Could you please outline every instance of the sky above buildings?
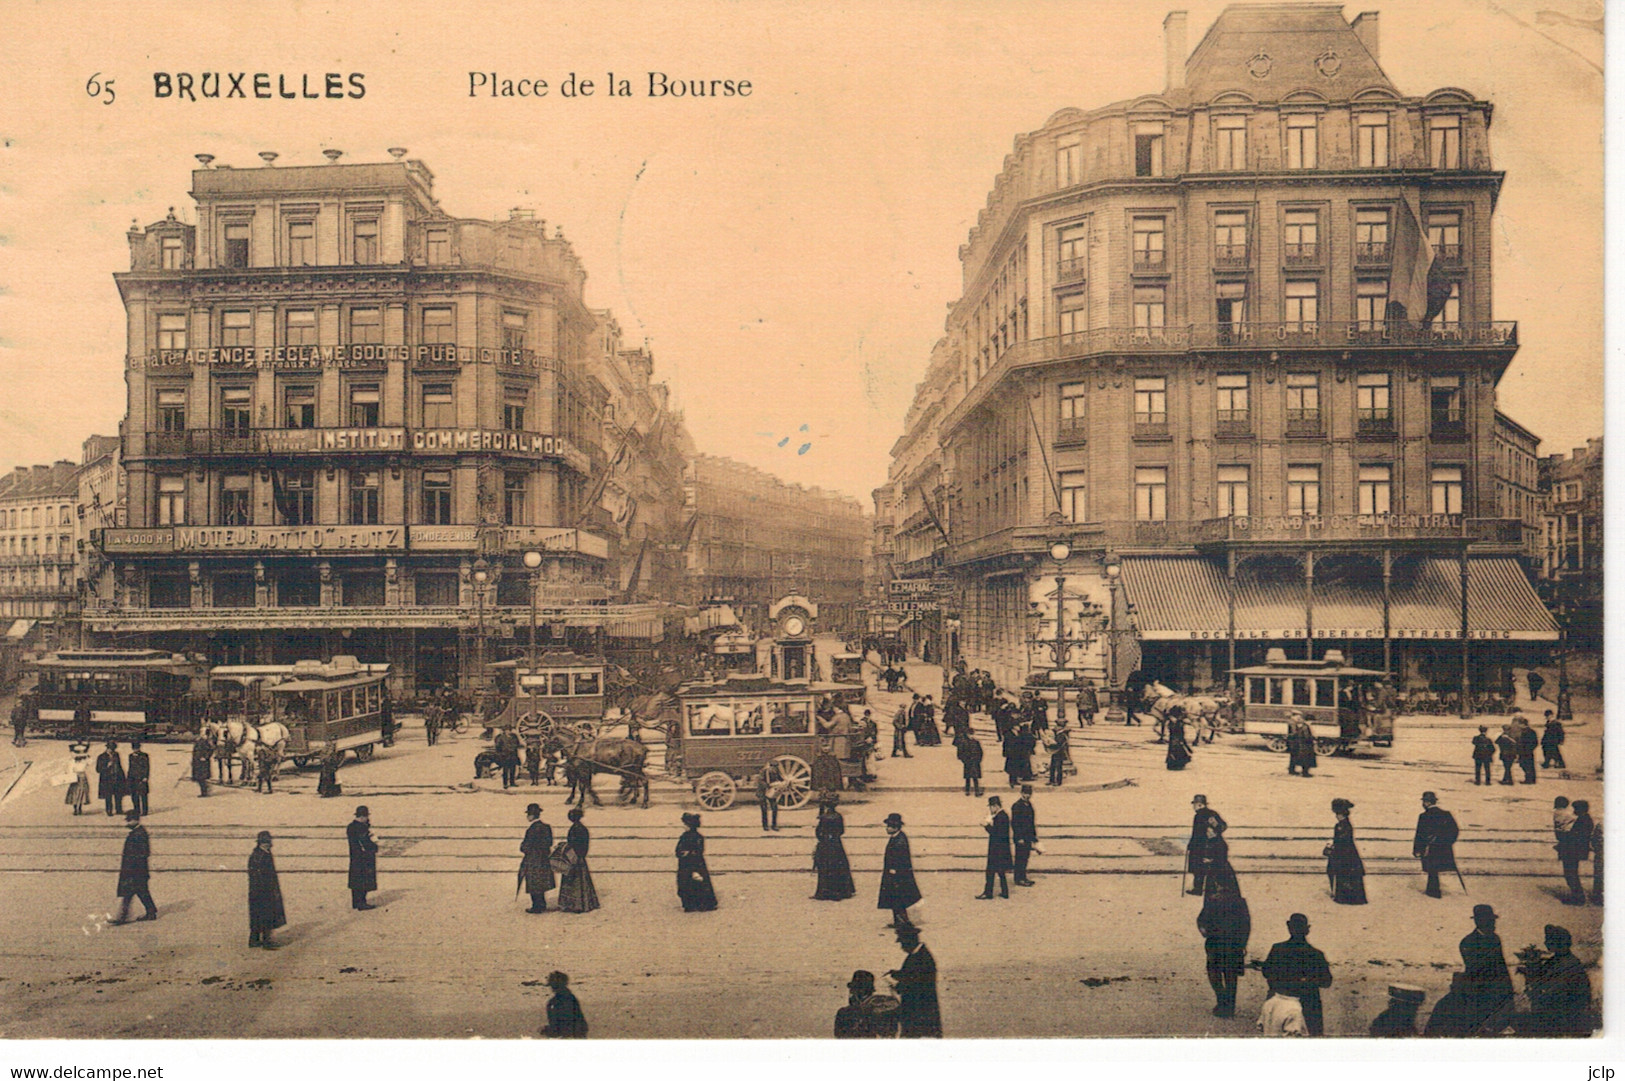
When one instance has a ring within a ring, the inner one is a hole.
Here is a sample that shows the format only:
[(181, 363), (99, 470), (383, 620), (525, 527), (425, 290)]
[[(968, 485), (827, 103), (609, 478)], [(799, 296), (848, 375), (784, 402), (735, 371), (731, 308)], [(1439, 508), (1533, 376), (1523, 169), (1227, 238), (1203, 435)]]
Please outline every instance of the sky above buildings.
[[(124, 315), (111, 274), (129, 268), (125, 230), (176, 213), (195, 221), (188, 190), (196, 152), (239, 168), (259, 167), (258, 151), (278, 151), (281, 165), (321, 163), (324, 148), (345, 151), (345, 162), (387, 160), (385, 148), (403, 145), (435, 173), (438, 200), (454, 217), (503, 217), (517, 205), (564, 229), (588, 268), (587, 303), (614, 311), (630, 345), (647, 339), (701, 450), (869, 500), (960, 282), (957, 254), (1014, 139), (1065, 106), (1088, 108), (1164, 88), (1162, 17), (1174, 5), (1188, 10), (1192, 49), (1224, 4), (1068, 1), (802, 4), (681, 0), (667, 4), (279, 4), (7, 5), (0, 24), (0, 392), (0, 468), (72, 456), (91, 432), (113, 432), (124, 411)], [(1565, 451), (1602, 431), (1603, 4), (1583, 0), (1371, 1), (1344, 10), (1380, 9), (1381, 64), (1403, 94), (1456, 85), (1493, 102), (1492, 154), (1507, 177), (1495, 220), (1494, 317), (1519, 320), (1522, 347), (1501, 385), (1501, 408), (1543, 438), (1543, 453)], [(364, 74), (362, 100), (155, 99), (153, 72), (242, 73), (289, 77)], [(750, 97), (650, 98), (650, 71), (678, 79), (750, 79)], [(469, 96), (471, 71), (549, 82), (547, 97)], [(91, 74), (115, 81), (112, 105), (86, 95)], [(595, 83), (592, 96), (561, 96), (570, 73)], [(629, 80), (631, 97), (608, 97), (606, 73)]]

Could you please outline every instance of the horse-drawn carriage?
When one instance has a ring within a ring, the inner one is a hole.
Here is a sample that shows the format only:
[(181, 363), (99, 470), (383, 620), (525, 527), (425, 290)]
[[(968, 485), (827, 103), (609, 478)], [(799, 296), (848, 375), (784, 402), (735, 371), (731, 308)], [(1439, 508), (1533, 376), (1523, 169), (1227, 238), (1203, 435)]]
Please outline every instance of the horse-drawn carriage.
[(1270, 649), (1265, 664), (1235, 669), (1233, 674), (1244, 680), (1240, 702), (1244, 732), (1263, 736), (1271, 750), (1286, 751), (1286, 735), (1291, 714), (1300, 712), (1311, 728), (1317, 753), (1324, 754), (1351, 750), (1361, 742), (1388, 748), (1394, 740), (1394, 714), (1386, 673), (1347, 665), (1341, 651), (1330, 650), (1318, 660), (1286, 660), (1284, 650)]
[(733, 673), (754, 673), (758, 667), (756, 638), (741, 626), (718, 633), (710, 644), (708, 667), (722, 675)]
[[(58, 651), (32, 663), (38, 677), (35, 687), (20, 698), (31, 728), (45, 735), (65, 735), (77, 738), (105, 738), (120, 741), (192, 735), (203, 720), (207, 699), (204, 667), (182, 655), (147, 649), (83, 649)], [(79, 731), (73, 717), (81, 707), (89, 711), (88, 731)]]
[(819, 717), (819, 704), (844, 690), (837, 684), (776, 681), (760, 675), (736, 675), (723, 680), (683, 685), (675, 695), (676, 718), (668, 731), (666, 765), (667, 775), (690, 782), (701, 805), (714, 812), (733, 806), (740, 786), (765, 771), (776, 788), (779, 806), (789, 809), (804, 807), (815, 791), (815, 764), (826, 753), (839, 765), (839, 776), (819, 779), (838, 787), (842, 780), (862, 780), (863, 763), (850, 716), (843, 708)]

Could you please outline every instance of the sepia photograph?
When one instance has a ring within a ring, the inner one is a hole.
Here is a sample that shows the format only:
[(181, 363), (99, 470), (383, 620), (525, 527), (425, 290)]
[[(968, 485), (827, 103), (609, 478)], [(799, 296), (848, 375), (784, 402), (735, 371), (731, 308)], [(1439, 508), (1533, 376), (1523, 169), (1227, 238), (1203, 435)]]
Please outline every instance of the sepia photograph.
[[(807, 1041), (812, 1062), (848, 1038), (1093, 1042), (986, 1056), (1219, 1048), (1392, 1062), (1594, 1061), (1604, 1033), (1604, 5), (1600, 0), (1174, 1), (729, 0), (221, 5), (0, 5), (0, 708), (10, 720), (0, 759), (0, 1063), (18, 1077), (147, 1080), (163, 1072), (72, 1073), (112, 1040), (130, 1067), (198, 1041), (249, 1039), (233, 1059), (299, 1041), (383, 1040), (381, 1061), (409, 1070), (415, 1041), (645, 1040), (635, 1060), (660, 1069), (658, 1041)], [(844, 1063), (911, 1061), (841, 1044)]]

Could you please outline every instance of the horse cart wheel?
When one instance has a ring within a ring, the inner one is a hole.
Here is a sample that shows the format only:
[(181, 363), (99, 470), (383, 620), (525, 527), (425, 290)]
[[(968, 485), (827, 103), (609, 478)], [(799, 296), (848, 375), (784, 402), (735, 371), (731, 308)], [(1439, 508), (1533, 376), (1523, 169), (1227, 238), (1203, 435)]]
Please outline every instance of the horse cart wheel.
[(311, 760), (310, 756), (293, 756), (292, 760), (296, 769), (302, 769), (306, 768)]
[(702, 806), (711, 811), (722, 811), (732, 806), (735, 800), (737, 790), (734, 780), (728, 774), (718, 771), (705, 773), (696, 783), (695, 788), (696, 795)]
[(355, 754), (358, 761), (363, 762), (370, 760), (373, 756), (375, 749), (374, 744), (365, 744), (355, 748)]
[(769, 765), (781, 782), (782, 789), (777, 801), (781, 808), (794, 810), (805, 806), (811, 798), (811, 770), (808, 764), (798, 757), (787, 755), (772, 759)]
[(1284, 752), (1288, 749), (1285, 737), (1271, 736), (1266, 738), (1267, 745), (1270, 750), (1276, 752)]

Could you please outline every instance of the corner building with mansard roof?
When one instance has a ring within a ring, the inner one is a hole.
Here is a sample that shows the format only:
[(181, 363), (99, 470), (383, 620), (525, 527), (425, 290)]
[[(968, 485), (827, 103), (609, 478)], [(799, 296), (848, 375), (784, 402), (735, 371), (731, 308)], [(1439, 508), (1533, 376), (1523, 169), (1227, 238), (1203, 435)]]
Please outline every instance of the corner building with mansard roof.
[[(1277, 646), (1294, 658), (1340, 648), (1353, 663), (1394, 671), (1403, 685), (1502, 690), (1511, 664), (1538, 654), (1557, 633), (1520, 564), (1520, 524), (1494, 518), (1494, 388), (1517, 350), (1517, 326), (1492, 312), (1492, 218), (1503, 177), (1491, 164), (1491, 104), (1454, 87), (1408, 96), (1380, 68), (1377, 14), (1346, 20), (1338, 4), (1231, 5), (1188, 52), (1185, 12), (1165, 18), (1165, 89), (1091, 110), (1065, 108), (1017, 140), (961, 253), (964, 281), (931, 364), (950, 373), (946, 396), (934, 377), (921, 386), (935, 405), (909, 414), (936, 429), (933, 478), (895, 501), (929, 496), (948, 536), (918, 522), (918, 566), (942, 566), (956, 595), (944, 632), (958, 657), (1013, 687), (1046, 674), (1054, 631), (1059, 576), (1072, 638), (1084, 608), (1089, 645), (1072, 648), (1065, 667), (1097, 680), (1139, 669), (1180, 688), (1212, 688)], [(1060, 566), (1049, 555), (1057, 538), (1071, 548)]]
[[(122, 457), (128, 472), (128, 523), (97, 538), (113, 569), (113, 591), (85, 617), (96, 641), (202, 652), (214, 663), (282, 663), (343, 653), (392, 664), (402, 693), (477, 680), (470, 644), (479, 631), (525, 638), (534, 584), (544, 633), (576, 645), (583, 636), (658, 638), (664, 617), (658, 604), (636, 603), (637, 582), (655, 563), (645, 556), (629, 590), (617, 568), (623, 540), (642, 548), (662, 538), (599, 507), (612, 466), (602, 443), (612, 430), (623, 458), (631, 427), (664, 429), (681, 441), (681, 417), (662, 419), (664, 390), (656, 384), (651, 406), (606, 427), (614, 394), (601, 377), (619, 365), (644, 398), (652, 359), (621, 350), (617, 330), (583, 303), (585, 271), (568, 241), (524, 210), (501, 222), (454, 218), (440, 206), (428, 167), (396, 150), (390, 162), (342, 165), (332, 150), (326, 165), (241, 168), (204, 164), (191, 174), (197, 224), (169, 218), (130, 232), (131, 270), (115, 275), (126, 308), (128, 409)], [(528, 550), (543, 555), (533, 575), (521, 562)]]

